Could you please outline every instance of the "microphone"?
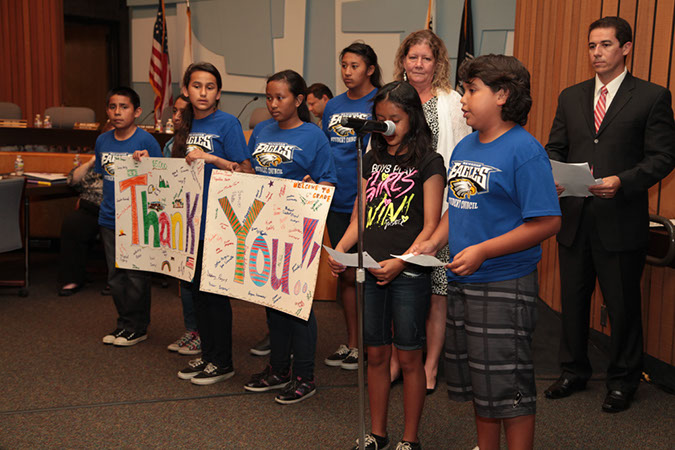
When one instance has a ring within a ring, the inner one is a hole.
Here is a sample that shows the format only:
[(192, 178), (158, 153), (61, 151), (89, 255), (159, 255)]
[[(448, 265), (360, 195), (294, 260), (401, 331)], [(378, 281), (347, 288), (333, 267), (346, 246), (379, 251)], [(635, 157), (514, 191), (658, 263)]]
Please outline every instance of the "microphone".
[(368, 120), (350, 117), (342, 117), (340, 124), (344, 127), (353, 129), (358, 133), (362, 133), (375, 132), (384, 134), (386, 136), (392, 136), (395, 132), (395, 124), (391, 121), (382, 121)]
[(260, 98), (258, 96), (254, 96), (253, 99), (246, 103), (237, 116), (237, 119), (239, 119), (239, 118), (248, 105), (255, 101), (256, 101)]

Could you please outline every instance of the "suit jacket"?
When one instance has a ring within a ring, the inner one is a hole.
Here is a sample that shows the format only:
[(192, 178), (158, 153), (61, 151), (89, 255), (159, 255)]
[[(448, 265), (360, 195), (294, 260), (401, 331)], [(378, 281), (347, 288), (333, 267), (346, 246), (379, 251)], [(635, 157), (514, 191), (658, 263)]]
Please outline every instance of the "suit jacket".
[(637, 78), (627, 73), (608, 109), (599, 130), (595, 132), (593, 110), (595, 79), (591, 79), (563, 90), (559, 97), (558, 106), (546, 149), (551, 159), (569, 163), (588, 162), (596, 179), (616, 175), (621, 179), (621, 187), (612, 199), (568, 197), (561, 198), (562, 222), (557, 238), (559, 243), (568, 246), (572, 245), (580, 223), (584, 202), (589, 200), (591, 210), (594, 215), (603, 247), (610, 251), (627, 251), (646, 247), (648, 236), (648, 189), (671, 172), (675, 164), (675, 127), (670, 92), (665, 88)]

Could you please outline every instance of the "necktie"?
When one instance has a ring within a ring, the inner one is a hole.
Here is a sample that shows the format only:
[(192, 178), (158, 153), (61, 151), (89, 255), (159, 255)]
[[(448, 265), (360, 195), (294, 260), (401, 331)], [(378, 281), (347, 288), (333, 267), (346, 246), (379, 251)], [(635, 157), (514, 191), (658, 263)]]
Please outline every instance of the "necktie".
[(606, 109), (606, 99), (608, 90), (604, 85), (601, 89), (600, 96), (597, 102), (594, 113), (594, 119), (595, 129), (596, 133), (597, 133), (605, 115)]

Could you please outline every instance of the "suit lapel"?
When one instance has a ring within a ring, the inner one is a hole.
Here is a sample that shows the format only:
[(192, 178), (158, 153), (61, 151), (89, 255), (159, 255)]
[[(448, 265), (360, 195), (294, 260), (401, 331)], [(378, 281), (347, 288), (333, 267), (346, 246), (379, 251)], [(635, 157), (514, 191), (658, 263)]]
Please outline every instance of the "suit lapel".
[(630, 101), (635, 84), (635, 80), (630, 73), (627, 73), (608, 109), (598, 131), (597, 135), (600, 135), (616, 116), (623, 107)]
[(589, 128), (591, 135), (595, 135), (594, 114), (594, 90), (595, 78), (587, 81), (582, 87), (582, 108), (583, 114)]

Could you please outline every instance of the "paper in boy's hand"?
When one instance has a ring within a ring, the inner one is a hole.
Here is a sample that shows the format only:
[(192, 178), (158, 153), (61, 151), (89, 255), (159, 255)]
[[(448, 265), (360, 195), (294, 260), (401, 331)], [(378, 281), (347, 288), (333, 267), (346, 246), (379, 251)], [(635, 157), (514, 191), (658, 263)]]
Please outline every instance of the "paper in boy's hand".
[(587, 197), (593, 195), (588, 191), (588, 187), (594, 185), (603, 183), (599, 180), (594, 179), (589, 166), (587, 162), (581, 163), (564, 163), (550, 159), (554, 179), (557, 183), (565, 188), (560, 197), (572, 196), (581, 197)]
[[(339, 252), (325, 245), (324, 244), (324, 248), (335, 261), (347, 267), (358, 267), (358, 253), (345, 253)], [(380, 269), (381, 267), (367, 252), (363, 252), (363, 268), (369, 268)]]
[(430, 255), (425, 255), (421, 254), (417, 255), (410, 253), (403, 255), (395, 255), (391, 254), (391, 256), (416, 265), (428, 267), (445, 266), (446, 264), (435, 257)]

